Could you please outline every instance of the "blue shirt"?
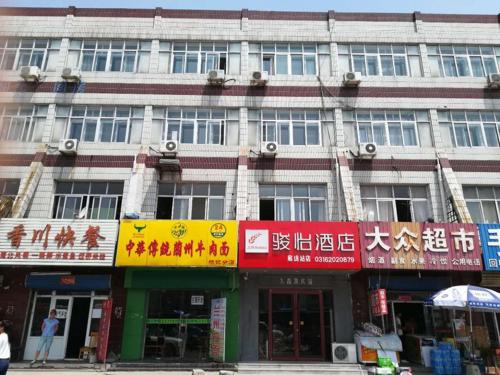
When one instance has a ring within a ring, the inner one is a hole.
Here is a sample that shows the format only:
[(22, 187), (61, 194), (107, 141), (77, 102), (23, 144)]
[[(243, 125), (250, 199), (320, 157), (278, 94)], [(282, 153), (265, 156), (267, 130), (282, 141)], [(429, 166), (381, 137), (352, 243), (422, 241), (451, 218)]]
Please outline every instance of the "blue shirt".
[(49, 337), (54, 336), (55, 332), (54, 333), (55, 328), (59, 323), (60, 322), (56, 319), (51, 319), (47, 318), (43, 320), (44, 324), (44, 328), (42, 334), (42, 336)]

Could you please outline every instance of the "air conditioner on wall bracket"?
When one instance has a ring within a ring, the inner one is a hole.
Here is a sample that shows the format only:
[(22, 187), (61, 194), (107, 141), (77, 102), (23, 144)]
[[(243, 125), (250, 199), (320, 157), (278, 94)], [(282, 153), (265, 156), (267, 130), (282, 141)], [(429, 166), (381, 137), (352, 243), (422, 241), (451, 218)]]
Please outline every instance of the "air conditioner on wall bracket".
[(362, 77), (360, 72), (348, 72), (344, 74), (343, 78), (343, 82), (344, 86), (353, 87), (359, 86), (359, 85), (361, 81)]
[(22, 66), (20, 70), (20, 76), (27, 82), (38, 82), (40, 78), (40, 68), (37, 66)]
[(377, 144), (370, 142), (368, 143), (361, 143), (359, 144), (358, 153), (358, 157), (361, 158), (373, 158), (377, 153)]
[(357, 363), (356, 345), (351, 343), (332, 343), (332, 361), (335, 363)]
[(177, 153), (179, 148), (179, 144), (177, 140), (170, 140), (163, 142), (160, 146), (160, 152), (166, 155), (171, 156), (175, 156)]
[(59, 143), (58, 150), (61, 154), (68, 155), (76, 155), (78, 146), (78, 140), (76, 139), (61, 139)]
[(278, 151), (278, 146), (277, 142), (262, 142), (261, 144), (261, 148), (260, 152), (263, 157), (275, 157)]

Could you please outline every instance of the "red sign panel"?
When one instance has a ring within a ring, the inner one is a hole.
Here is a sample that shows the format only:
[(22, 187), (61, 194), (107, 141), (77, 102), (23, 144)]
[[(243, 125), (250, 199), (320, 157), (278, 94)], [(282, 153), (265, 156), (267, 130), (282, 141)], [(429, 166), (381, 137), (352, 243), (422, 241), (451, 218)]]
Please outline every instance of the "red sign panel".
[(360, 269), (359, 237), (357, 223), (343, 222), (287, 222), (265, 221), (241, 221), (239, 227), (239, 268), (297, 269), (347, 269), (351, 270)]
[(395, 222), (361, 222), (359, 225), (363, 268), (376, 269), (416, 269), (439, 270), (471, 270), (478, 271), (482, 270), (481, 255), (476, 225), (472, 224), (407, 223)]
[(376, 316), (388, 315), (387, 299), (386, 290), (384, 289), (378, 289), (373, 291), (370, 293), (371, 300), (372, 315)]
[(107, 357), (108, 345), (110, 325), (111, 321), (112, 309), (112, 300), (111, 298), (103, 302), (100, 321), (99, 326), (98, 336), (97, 355), (97, 361), (105, 361)]

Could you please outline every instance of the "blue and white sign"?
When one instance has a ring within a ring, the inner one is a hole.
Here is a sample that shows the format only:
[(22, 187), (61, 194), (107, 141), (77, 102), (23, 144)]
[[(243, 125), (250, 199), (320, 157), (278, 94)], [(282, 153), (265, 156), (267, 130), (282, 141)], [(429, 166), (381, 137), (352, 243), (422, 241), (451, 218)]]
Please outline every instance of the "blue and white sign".
[(500, 224), (478, 224), (478, 227), (480, 235), (483, 254), (483, 261), (486, 271), (500, 271)]

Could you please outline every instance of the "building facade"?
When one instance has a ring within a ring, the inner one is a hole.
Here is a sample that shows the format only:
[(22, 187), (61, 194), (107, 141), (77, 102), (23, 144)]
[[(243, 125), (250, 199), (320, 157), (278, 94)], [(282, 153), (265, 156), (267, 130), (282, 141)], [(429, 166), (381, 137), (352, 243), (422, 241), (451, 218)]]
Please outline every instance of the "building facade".
[[(13, 220), (58, 220), (65, 225), (74, 220), (100, 221), (139, 218), (145, 220), (378, 222), (499, 223), (500, 213), (500, 93), (497, 75), (500, 71), (499, 15), (374, 14), (325, 12), (205, 11), (161, 9), (86, 9), (68, 8), (0, 8), (0, 151), (0, 194), (15, 198), (10, 215)], [(169, 321), (154, 323), (177, 339), (190, 330), (199, 334), (195, 346), (174, 341), (173, 349), (158, 348), (156, 334), (148, 333), (146, 311), (168, 309), (201, 316), (208, 312), (186, 302), (193, 293), (207, 300), (226, 296), (232, 312), (231, 345), (226, 351), (226, 361), (286, 358), (330, 358), (327, 341), (350, 342), (355, 326), (368, 319), (367, 293), (376, 270), (359, 271), (360, 265), (327, 270), (269, 267), (260, 265), (239, 271), (194, 269), (183, 271), (170, 265), (149, 270), (132, 267), (110, 269), (116, 305), (111, 323), (124, 328), (122, 345), (118, 336), (112, 348), (125, 360), (152, 358), (207, 358), (206, 321)], [(22, 286), (23, 272), (29, 279), (40, 273), (80, 275), (99, 272), (92, 267), (17, 265), (15, 274), (0, 261), (3, 286), (0, 316), (16, 317), (19, 329), (15, 336), (23, 357), (27, 358), (28, 330), (43, 288)], [(320, 342), (280, 341), (276, 355), (269, 349), (274, 339), (258, 314), (273, 315), (272, 295), (293, 310), (292, 328), (300, 332), (300, 298), (321, 306)], [(431, 271), (447, 285), (457, 280), (481, 281), (481, 271)], [(26, 311), (17, 316), (20, 295), (9, 293), (24, 288)], [(418, 271), (401, 276), (421, 278)], [(75, 355), (61, 349), (63, 359)], [(199, 274), (204, 282), (189, 282)], [(89, 299), (97, 290), (89, 288)]]

